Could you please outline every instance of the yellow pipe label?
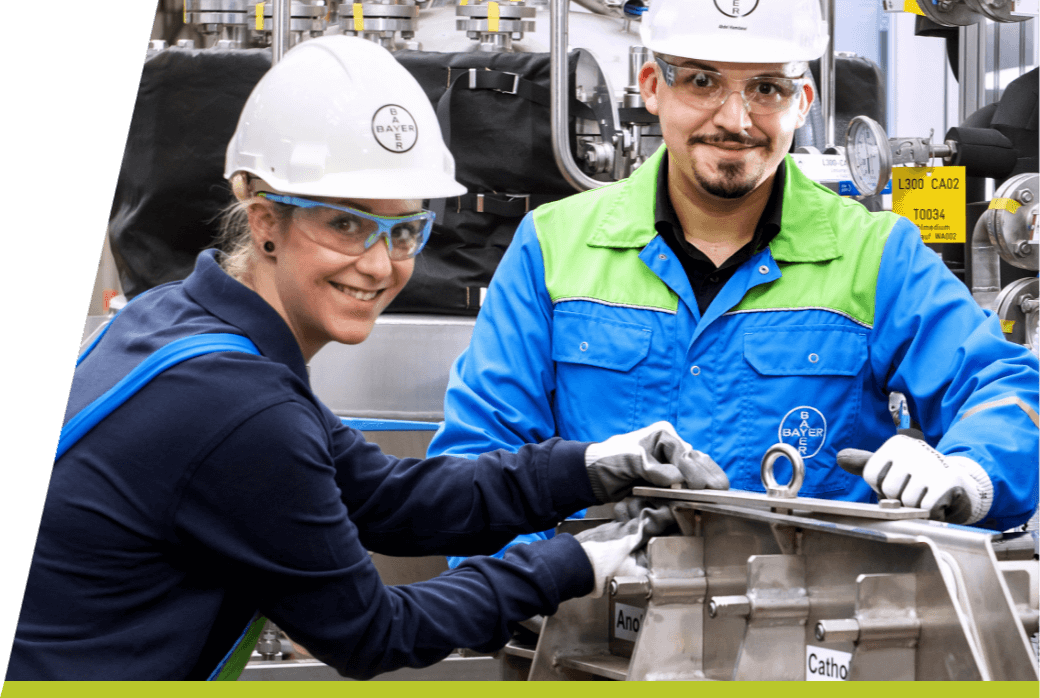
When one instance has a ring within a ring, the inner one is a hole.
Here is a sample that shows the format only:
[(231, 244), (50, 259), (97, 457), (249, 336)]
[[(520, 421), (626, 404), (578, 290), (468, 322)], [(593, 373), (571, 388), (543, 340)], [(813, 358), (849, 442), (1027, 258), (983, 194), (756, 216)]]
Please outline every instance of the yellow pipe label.
[(362, 8), (362, 3), (353, 3), (352, 7), (353, 13), (353, 17), (354, 31), (361, 32), (364, 28), (364, 22)]
[(464, 6), (468, 5), (468, 0), (460, 0), (459, 4), (460, 6)]
[(499, 3), (493, 1), (488, 3), (488, 30), (491, 32), (499, 32), (499, 17), (500, 19)]
[(923, 241), (927, 243), (962, 243), (966, 241), (966, 176), (964, 166), (947, 167), (893, 167), (892, 172), (892, 211), (910, 219), (920, 230)]
[[(918, 0), (904, 0), (904, 12), (912, 13), (917, 15), (926, 16), (924, 12), (920, 8), (918, 4)], [(928, 0), (924, 0), (927, 2)]]
[(1014, 320), (1000, 320), (1001, 327), (1004, 334), (1012, 334), (1015, 322)]
[(184, 0), (183, 3), (183, 15), (182, 19), (184, 24), (187, 24), (187, 4), (188, 0)]
[(1013, 214), (1021, 207), (1021, 204), (1017, 201), (1013, 199), (1003, 198), (995, 198), (990, 202), (989, 209), (1005, 210)]
[(255, 7), (255, 31), (263, 31), (264, 27), (264, 10), (265, 2), (258, 2)]

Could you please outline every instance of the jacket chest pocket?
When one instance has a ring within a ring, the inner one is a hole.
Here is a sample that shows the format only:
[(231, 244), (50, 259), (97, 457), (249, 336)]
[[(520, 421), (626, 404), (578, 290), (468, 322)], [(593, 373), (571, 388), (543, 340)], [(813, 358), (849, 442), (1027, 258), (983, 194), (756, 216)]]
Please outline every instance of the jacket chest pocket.
[[(752, 450), (743, 454), (746, 467), (740, 477), (752, 481), (756, 490), (762, 491), (758, 465), (762, 454), (772, 443), (783, 442), (793, 446), (803, 457), (807, 474), (800, 493), (807, 495), (835, 494), (846, 489), (856, 481), (836, 465), (836, 452), (847, 445), (856, 431), (863, 388), (862, 374), (868, 354), (866, 332), (850, 329), (804, 327), (791, 330), (764, 330), (745, 333), (743, 340), (743, 379), (741, 388), (740, 429), (743, 441)], [(790, 481), (790, 468), (784, 458), (774, 466), (778, 482)]]
[(637, 428), (637, 416), (642, 413), (638, 366), (648, 355), (651, 343), (651, 328), (642, 325), (594, 317), (580, 313), (558, 310), (554, 312), (552, 338), (552, 358), (556, 365), (556, 392), (553, 406), (559, 434), (567, 438), (583, 440), (599, 440)]

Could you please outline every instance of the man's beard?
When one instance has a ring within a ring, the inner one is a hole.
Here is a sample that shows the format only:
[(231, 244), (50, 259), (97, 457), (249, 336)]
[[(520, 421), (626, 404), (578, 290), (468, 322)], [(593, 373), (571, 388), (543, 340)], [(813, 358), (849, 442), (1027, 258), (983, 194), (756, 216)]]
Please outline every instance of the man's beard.
[[(730, 199), (742, 198), (753, 191), (757, 187), (760, 173), (749, 173), (744, 160), (733, 162), (720, 162), (717, 166), (718, 176), (713, 179), (709, 179), (700, 173), (695, 165), (693, 169), (694, 176), (700, 186), (708, 193), (719, 198)], [(767, 147), (771, 141), (767, 139), (754, 139), (744, 134), (723, 133), (711, 136), (695, 136), (690, 138), (688, 142), (690, 146), (699, 143), (712, 145), (722, 143), (735, 143), (748, 146)]]

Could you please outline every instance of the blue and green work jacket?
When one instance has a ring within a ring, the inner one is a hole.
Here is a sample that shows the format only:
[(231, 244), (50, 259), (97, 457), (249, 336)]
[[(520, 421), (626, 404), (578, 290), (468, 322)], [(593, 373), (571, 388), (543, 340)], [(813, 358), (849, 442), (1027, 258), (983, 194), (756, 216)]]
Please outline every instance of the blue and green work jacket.
[[(1038, 360), (1025, 348), (1005, 341), (997, 318), (979, 308), (966, 288), (926, 246), (911, 221), (889, 212), (874, 213), (810, 180), (787, 158), (780, 231), (768, 246), (739, 267), (702, 316), (680, 260), (654, 229), (654, 203), (663, 147), (628, 179), (538, 208), (523, 220), (490, 285), (469, 346), (452, 367), (445, 403), (445, 422), (431, 443), (430, 454), (477, 454), (559, 436), (582, 441), (597, 441), (662, 420), (673, 423), (681, 436), (722, 465), (735, 489), (763, 492), (759, 468), (765, 450), (781, 441), (801, 452), (807, 469), (801, 495), (855, 501), (877, 501), (866, 482), (838, 468), (836, 452), (849, 447), (874, 450), (897, 431), (888, 407), (890, 392), (902, 392), (927, 441), (942, 453), (965, 455), (980, 464), (992, 481), (995, 502), (980, 525), (1003, 530), (1024, 523), (1036, 507), (1038, 474)], [(790, 477), (783, 459), (777, 465), (777, 480)]]

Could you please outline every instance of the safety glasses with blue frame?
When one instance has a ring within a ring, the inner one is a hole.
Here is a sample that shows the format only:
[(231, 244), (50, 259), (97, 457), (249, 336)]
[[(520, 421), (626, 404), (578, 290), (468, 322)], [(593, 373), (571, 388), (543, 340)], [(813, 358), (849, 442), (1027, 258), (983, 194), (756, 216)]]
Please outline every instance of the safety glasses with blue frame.
[(294, 207), (306, 218), (309, 225), (303, 227), (305, 234), (318, 244), (346, 255), (355, 256), (361, 255), (381, 238), (385, 238), (390, 260), (403, 261), (414, 257), (423, 249), (431, 233), (435, 215), (432, 211), (422, 210), (417, 213), (400, 216), (380, 216), (349, 207), (268, 192), (259, 192), (258, 196), (274, 202)]

